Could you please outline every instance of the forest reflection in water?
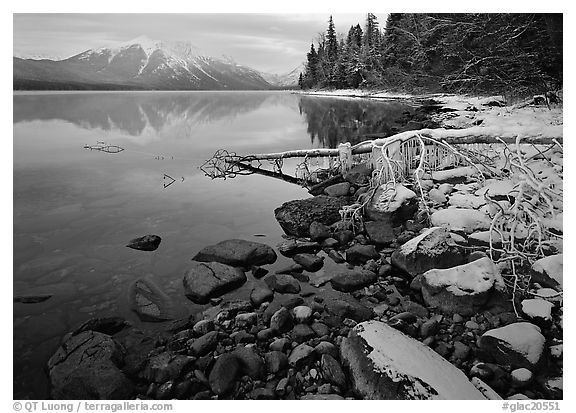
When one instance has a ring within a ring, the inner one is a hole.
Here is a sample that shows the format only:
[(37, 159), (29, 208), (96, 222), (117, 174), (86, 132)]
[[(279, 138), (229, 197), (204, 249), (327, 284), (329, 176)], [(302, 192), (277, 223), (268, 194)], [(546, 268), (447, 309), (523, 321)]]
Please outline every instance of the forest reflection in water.
[(287, 107), (299, 112), (304, 122), (313, 147), (335, 147), (340, 143), (349, 141), (354, 144), (364, 139), (363, 135), (376, 133), (390, 135), (397, 132), (414, 111), (414, 107), (404, 102), (310, 96), (290, 93), (266, 92), (134, 92), (94, 93), (29, 94), (14, 95), (14, 124), (39, 120), (58, 120), (67, 122), (85, 129), (99, 129), (105, 132), (119, 132), (125, 135), (136, 137), (146, 133), (160, 133), (176, 130), (181, 137), (192, 132), (195, 126), (229, 120), (258, 110), (263, 107), (278, 106)]

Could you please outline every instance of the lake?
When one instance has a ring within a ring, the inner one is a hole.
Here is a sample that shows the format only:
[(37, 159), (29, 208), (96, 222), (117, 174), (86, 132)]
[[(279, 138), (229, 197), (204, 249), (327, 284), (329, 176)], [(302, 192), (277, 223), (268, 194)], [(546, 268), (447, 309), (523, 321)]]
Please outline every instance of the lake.
[[(275, 245), (282, 240), (282, 231), (274, 217), (274, 209), (289, 200), (309, 197), (307, 190), (293, 184), (261, 175), (239, 176), (232, 179), (211, 180), (198, 168), (219, 149), (245, 154), (335, 146), (344, 141), (358, 142), (367, 133), (393, 133), (414, 108), (404, 103), (307, 96), (283, 92), (68, 92), (46, 93), (14, 93), (13, 224), (14, 295), (52, 295), (47, 301), (34, 304), (14, 303), (14, 398), (48, 398), (48, 385), (43, 368), (65, 334), (89, 318), (119, 315), (144, 328), (157, 328), (157, 324), (140, 322), (127, 304), (127, 288), (138, 277), (149, 276), (177, 302), (181, 316), (207, 308), (193, 303), (183, 295), (182, 277), (192, 256), (205, 246), (230, 238), (240, 238)], [(155, 252), (143, 252), (124, 247), (130, 239), (153, 233), (162, 237), (161, 246)], [(113, 154), (83, 148), (100, 142), (120, 146), (124, 151)], [(249, 274), (249, 282), (223, 298), (247, 298), (254, 282)], [(293, 262), (280, 256), (271, 271)], [(297, 161), (285, 161), (285, 172), (295, 168)]]

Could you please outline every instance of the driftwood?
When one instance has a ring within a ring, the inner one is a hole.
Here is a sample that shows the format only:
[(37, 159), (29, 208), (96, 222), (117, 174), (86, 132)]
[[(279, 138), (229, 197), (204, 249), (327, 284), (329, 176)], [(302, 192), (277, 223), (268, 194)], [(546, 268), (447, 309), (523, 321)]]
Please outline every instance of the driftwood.
[[(497, 128), (474, 127), (465, 129), (429, 129), (413, 130), (386, 137), (379, 134), (367, 135), (371, 139), (352, 146), (352, 155), (371, 153), (373, 146), (387, 145), (396, 142), (404, 142), (419, 136), (445, 142), (450, 145), (471, 144), (513, 144), (518, 143), (539, 145), (546, 144), (552, 144), (556, 141), (561, 144), (563, 140), (561, 127), (550, 127), (552, 133), (541, 133), (532, 135), (524, 134), (520, 135)], [(253, 154), (240, 157), (243, 161), (256, 160), (282, 159), (298, 157), (318, 157), (339, 156), (339, 149), (305, 149), (263, 154)]]

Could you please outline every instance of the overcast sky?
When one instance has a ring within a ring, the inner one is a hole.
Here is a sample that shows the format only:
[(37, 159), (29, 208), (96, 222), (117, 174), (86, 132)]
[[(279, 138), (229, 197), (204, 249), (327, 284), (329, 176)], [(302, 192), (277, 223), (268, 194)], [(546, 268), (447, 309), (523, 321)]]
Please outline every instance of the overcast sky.
[[(24, 57), (36, 56), (66, 58), (92, 48), (96, 48), (119, 42), (127, 41), (143, 35), (151, 39), (168, 41), (179, 40), (190, 41), (205, 53), (216, 57), (227, 55), (239, 63), (264, 71), (274, 73), (287, 73), (304, 61), (312, 40), (316, 40), (318, 33), (326, 31), (329, 14), (14, 14), (13, 45), (15, 56)], [(351, 25), (359, 23), (364, 26), (365, 14), (333, 14), (337, 33), (346, 34)], [(376, 13), (380, 22), (384, 25), (386, 13)]]

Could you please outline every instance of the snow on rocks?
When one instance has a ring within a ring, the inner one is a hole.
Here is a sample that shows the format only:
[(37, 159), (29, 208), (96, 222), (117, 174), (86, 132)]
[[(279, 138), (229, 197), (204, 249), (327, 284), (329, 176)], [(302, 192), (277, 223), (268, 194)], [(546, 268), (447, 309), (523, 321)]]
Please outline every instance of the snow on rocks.
[(374, 194), (371, 201), (366, 207), (366, 216), (368, 220), (387, 221), (395, 225), (400, 224), (411, 218), (417, 209), (417, 199), (415, 193), (401, 184), (397, 184), (394, 188), (390, 188), (386, 185), (381, 185)]
[(408, 241), (392, 254), (391, 259), (392, 264), (397, 267), (402, 269), (413, 277), (426, 271), (433, 268), (446, 268), (463, 263), (463, 259), (461, 250), (452, 240), (449, 233), (445, 228), (437, 227), (433, 227), (426, 230), (418, 236)]
[(532, 281), (537, 282), (543, 286), (557, 289), (559, 290), (563, 288), (563, 253), (542, 258), (532, 265)]
[(521, 302), (522, 311), (524, 315), (538, 324), (546, 323), (550, 323), (552, 321), (552, 317), (551, 313), (554, 306), (554, 304), (550, 302), (543, 299), (526, 299)]
[(533, 324), (526, 322), (518, 322), (499, 328), (490, 330), (484, 333), (478, 341), (479, 347), (492, 357), (498, 362), (503, 365), (509, 365), (514, 368), (524, 368), (533, 369), (538, 366), (543, 354), (545, 343), (545, 339), (541, 332), (540, 328)]
[(486, 193), (491, 199), (498, 201), (503, 200), (507, 200), (511, 197), (513, 198), (518, 195), (519, 189), (519, 185), (510, 180), (498, 180), (490, 179), (486, 181), (484, 186), (476, 191), (475, 194), (483, 199)]
[(487, 215), (477, 210), (460, 208), (447, 208), (433, 213), (430, 218), (431, 224), (437, 226), (447, 227), (449, 230), (463, 232), (469, 234), (479, 230), (485, 230), (490, 229), (491, 221)]
[(431, 349), (418, 341), (381, 322), (375, 321), (368, 321), (357, 325), (351, 330), (347, 338), (343, 339), (340, 348), (342, 363), (348, 367), (355, 391), (365, 399), (398, 399), (402, 400), (425, 399), (440, 399), (449, 400), (454, 399), (481, 400), (486, 398), (476, 389), (462, 372)]
[(470, 194), (466, 194), (457, 192), (451, 195), (448, 200), (448, 204), (454, 207), (463, 208), (474, 209), (478, 209), (484, 205), (488, 202), (483, 198), (475, 195)]
[(444, 313), (450, 314), (471, 315), (475, 313), (485, 305), (489, 298), (490, 294), (494, 289), (504, 289), (504, 282), (497, 268), (490, 258), (485, 257), (469, 263), (446, 269), (432, 269), (424, 273), (421, 281), (423, 299), (429, 306), (437, 308)]

